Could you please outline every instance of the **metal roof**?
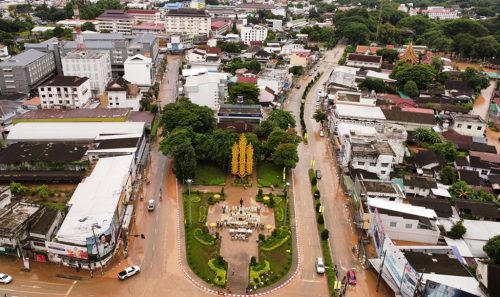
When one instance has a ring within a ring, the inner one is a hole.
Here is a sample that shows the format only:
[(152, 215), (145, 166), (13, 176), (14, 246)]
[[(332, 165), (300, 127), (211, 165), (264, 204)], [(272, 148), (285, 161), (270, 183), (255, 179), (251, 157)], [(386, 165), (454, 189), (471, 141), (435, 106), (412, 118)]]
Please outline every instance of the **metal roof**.
[(48, 54), (34, 49), (29, 49), (0, 63), (0, 67), (11, 66), (26, 66), (35, 61)]

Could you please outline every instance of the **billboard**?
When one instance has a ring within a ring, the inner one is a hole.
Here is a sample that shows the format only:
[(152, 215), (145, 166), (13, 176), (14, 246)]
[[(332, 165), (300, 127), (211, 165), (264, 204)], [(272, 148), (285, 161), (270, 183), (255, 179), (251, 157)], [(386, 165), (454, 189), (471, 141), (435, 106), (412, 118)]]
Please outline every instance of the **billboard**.
[(400, 292), (403, 297), (412, 297), (416, 288), (418, 281), (418, 274), (413, 268), (407, 260), (403, 253), (395, 246), (390, 238), (386, 237), (384, 242), (383, 249), (385, 253), (384, 265), (388, 270), (390, 274), (393, 279), (400, 287)]
[[(116, 242), (115, 222), (113, 222), (106, 231), (100, 233), (100, 229), (95, 229), (96, 234), (97, 246), (99, 250), (99, 255), (101, 256), (105, 255), (109, 253), (114, 249)], [(94, 237), (88, 237), (86, 241), (87, 241), (87, 248), (90, 254), (94, 255), (98, 255)]]
[(382, 248), (384, 244), (385, 236), (385, 235), (382, 222), (379, 214), (377, 209), (376, 208), (373, 214), (372, 212), (372, 215), (370, 223), (370, 231), (374, 239), (375, 246), (377, 254), (380, 258), (383, 253), (383, 249)]
[(88, 252), (86, 247), (81, 247), (77, 246), (69, 245), (53, 242), (45, 242), (45, 245), (48, 252), (54, 254), (62, 255), (67, 257), (83, 259), (88, 259)]
[(479, 296), (459, 289), (458, 289), (439, 283), (435, 282), (431, 280), (428, 280), (424, 291), (423, 297), (475, 297)]

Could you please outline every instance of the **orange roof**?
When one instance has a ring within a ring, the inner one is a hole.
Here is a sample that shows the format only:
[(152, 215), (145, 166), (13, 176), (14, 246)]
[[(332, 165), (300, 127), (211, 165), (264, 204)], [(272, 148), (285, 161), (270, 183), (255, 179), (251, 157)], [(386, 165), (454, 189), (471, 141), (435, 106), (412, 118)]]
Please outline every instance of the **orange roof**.
[(360, 53), (364, 54), (368, 52), (371, 54), (376, 54), (376, 53), (379, 49), (383, 49), (381, 47), (369, 46), (358, 45), (356, 48), (356, 53)]
[(41, 102), (40, 97), (36, 96), (38, 97), (34, 97), (23, 102), (23, 105), (37, 106), (41, 105)]
[(258, 78), (256, 77), (249, 77), (239, 76), (237, 80), (237, 83), (246, 83), (257, 84)]

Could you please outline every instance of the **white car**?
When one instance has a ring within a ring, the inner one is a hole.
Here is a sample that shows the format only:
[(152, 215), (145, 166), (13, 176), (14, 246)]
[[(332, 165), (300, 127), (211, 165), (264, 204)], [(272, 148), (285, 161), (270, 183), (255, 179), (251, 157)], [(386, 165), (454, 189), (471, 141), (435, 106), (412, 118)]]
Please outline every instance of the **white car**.
[(325, 272), (325, 267), (324, 262), (322, 258), (323, 257), (318, 257), (316, 261), (316, 270), (318, 274), (324, 274)]
[(320, 137), (324, 137), (324, 131), (322, 130), (321, 129), (319, 133)]
[(10, 276), (6, 274), (0, 273), (0, 283), (7, 284), (11, 282), (12, 282), (13, 278)]
[(155, 208), (155, 200), (149, 200), (148, 203), (148, 211), (153, 211)]
[(126, 279), (140, 272), (140, 270), (139, 266), (135, 265), (135, 266), (128, 267), (126, 268), (122, 271), (118, 273), (118, 277), (121, 281), (122, 280)]

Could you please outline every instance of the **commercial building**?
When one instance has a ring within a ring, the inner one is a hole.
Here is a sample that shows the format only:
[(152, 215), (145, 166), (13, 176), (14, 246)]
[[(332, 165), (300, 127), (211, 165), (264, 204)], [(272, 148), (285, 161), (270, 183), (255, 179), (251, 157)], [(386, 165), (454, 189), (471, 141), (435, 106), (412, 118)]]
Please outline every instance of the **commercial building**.
[(225, 104), (221, 104), (219, 109), (217, 113), (217, 128), (230, 129), (234, 130), (238, 132), (249, 132), (254, 130), (263, 120), (263, 116), (262, 107), (259, 105), (226, 104)]
[(111, 33), (115, 33), (132, 34), (132, 26), (134, 23), (134, 17), (126, 12), (125, 10), (107, 10), (96, 18), (98, 24), (96, 27), (97, 31)]
[(181, 9), (172, 10), (168, 11), (165, 16), (165, 29), (167, 34), (180, 34), (184, 35), (195, 36), (199, 35), (208, 36), (210, 32), (211, 28), (211, 17), (205, 10), (201, 10), (189, 8), (179, 8)]
[(214, 110), (218, 110), (221, 104), (224, 103), (228, 94), (227, 83), (227, 75), (220, 73), (207, 73), (199, 75), (187, 77), (184, 87), (185, 95), (194, 103), (199, 105), (206, 106)]
[(140, 23), (145, 23), (158, 22), (162, 21), (161, 16), (161, 12), (158, 10), (152, 10), (132, 9), (128, 9), (127, 11), (128, 15), (132, 16), (135, 24)]
[(79, 266), (83, 268), (90, 269), (104, 265), (111, 260), (117, 244), (125, 211), (125, 207), (131, 197), (133, 183), (135, 179), (135, 172), (131, 170), (133, 163), (133, 155), (126, 155), (99, 159), (92, 173), (83, 182), (79, 184), (68, 203), (69, 210), (53, 241), (45, 243), (50, 261), (60, 263), (66, 266)]
[(479, 115), (463, 114), (465, 115), (456, 114), (451, 115), (452, 121), (452, 128), (460, 134), (475, 137), (483, 137), (485, 136), (487, 124)]
[(87, 77), (69, 76), (56, 76), (53, 80), (39, 87), (38, 91), (41, 102), (41, 106), (46, 109), (53, 108), (81, 108), (86, 106), (89, 102), (91, 98), (91, 88), (90, 81)]
[(0, 63), (0, 88), (3, 94), (22, 93), (28, 94), (37, 88), (42, 83), (50, 79), (55, 75), (56, 67), (54, 57), (51, 53), (47, 53), (32, 49), (29, 49)]
[(105, 91), (106, 84), (108, 83), (111, 78), (111, 66), (109, 53), (105, 51), (93, 51), (87, 50), (85, 51), (75, 51), (67, 53), (62, 59), (63, 72), (67, 76), (76, 76), (89, 78), (91, 89), (94, 96), (101, 94)]
[(382, 63), (382, 56), (358, 54), (352, 53), (348, 55), (347, 60), (347, 66), (368, 68), (377, 69), (381, 67)]
[(142, 97), (141, 91), (139, 87), (135, 84), (133, 84), (123, 78), (119, 77), (109, 83), (109, 84), (106, 88), (108, 99), (108, 108), (129, 108), (134, 111), (138, 111), (140, 107), (140, 101)]
[(241, 41), (249, 45), (251, 41), (258, 41), (262, 42), (263, 41), (267, 38), (268, 28), (260, 25), (245, 25), (247, 26), (242, 26), (240, 34)]
[(152, 58), (146, 57), (140, 54), (136, 55), (128, 58), (124, 63), (124, 70), (125, 72), (123, 78), (130, 82), (139, 86), (149, 87), (154, 84), (154, 71)]

